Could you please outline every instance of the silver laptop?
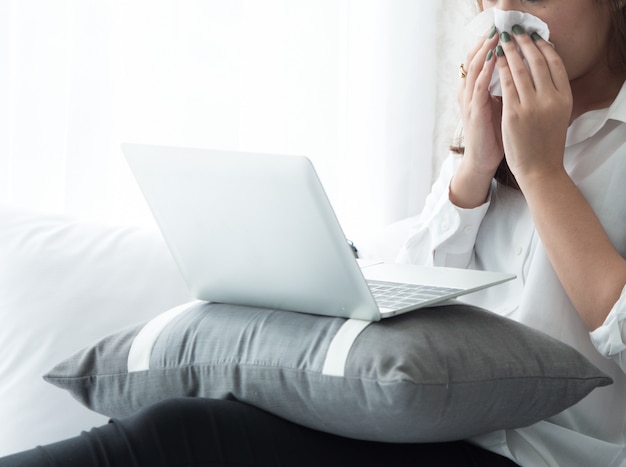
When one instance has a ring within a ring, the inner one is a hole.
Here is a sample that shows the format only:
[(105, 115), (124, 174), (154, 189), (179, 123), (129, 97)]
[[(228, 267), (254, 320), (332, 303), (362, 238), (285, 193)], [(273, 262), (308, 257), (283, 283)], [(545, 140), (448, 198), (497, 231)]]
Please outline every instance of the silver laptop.
[(398, 264), (374, 263), (359, 264), (344, 235), (312, 164), (307, 157), (245, 153), (200, 149), (124, 144), (122, 149), (175, 260), (192, 294), (200, 300), (261, 307), (372, 321), (435, 304), (512, 279), (512, 274)]

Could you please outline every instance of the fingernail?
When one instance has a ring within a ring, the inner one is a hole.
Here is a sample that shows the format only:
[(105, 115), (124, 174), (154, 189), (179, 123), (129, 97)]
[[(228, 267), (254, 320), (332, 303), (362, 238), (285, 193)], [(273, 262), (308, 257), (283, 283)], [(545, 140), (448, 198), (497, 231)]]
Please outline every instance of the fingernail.
[(531, 35), (531, 39), (534, 41), (537, 41), (542, 39), (542, 38), (537, 32), (533, 32)]
[(500, 34), (500, 36), (501, 40), (505, 43), (510, 41), (510, 35), (505, 31)]
[(502, 47), (499, 44), (496, 48), (496, 54), (498, 57), (502, 57), (504, 56), (504, 52)]
[(490, 39), (494, 37), (497, 32), (497, 29), (495, 25), (491, 28), (491, 29), (488, 35), (489, 40)]
[(493, 50), (491, 49), (487, 52), (486, 58), (487, 63), (492, 58), (493, 54)]
[(523, 27), (517, 24), (512, 27), (512, 32), (517, 35), (525, 34), (523, 33), (525, 32)]

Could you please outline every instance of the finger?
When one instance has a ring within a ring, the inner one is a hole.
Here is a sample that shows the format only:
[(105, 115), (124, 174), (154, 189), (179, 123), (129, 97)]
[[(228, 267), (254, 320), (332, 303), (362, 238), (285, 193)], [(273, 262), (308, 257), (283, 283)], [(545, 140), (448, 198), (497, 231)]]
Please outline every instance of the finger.
[(498, 72), (500, 77), (500, 82), (502, 90), (502, 96), (503, 102), (512, 103), (519, 103), (520, 98), (516, 87), (508, 61), (508, 58), (505, 54), (502, 46), (498, 45), (496, 49), (497, 63)]
[[(483, 39), (476, 44), (468, 54), (464, 66), (467, 74), (461, 81), (457, 94), (457, 101), (463, 106), (464, 103), (471, 101), (476, 87), (477, 82), (483, 70), (489, 50), (493, 50), (493, 48), (497, 42), (498, 38), (497, 34), (492, 35), (494, 36)], [(493, 73), (494, 64), (491, 62), (491, 68), (487, 67)], [(485, 89), (490, 81), (491, 74), (489, 74)], [(482, 85), (484, 78), (478, 82)]]
[(481, 48), (483, 44), (483, 40), (477, 42), (467, 54), (465, 60), (461, 65), (465, 70), (466, 72), (465, 76), (461, 76), (461, 78), (457, 94), (457, 99), (460, 103), (464, 99), (466, 88), (467, 90), (467, 68), (469, 63), (470, 63)]
[(465, 59), (464, 64), (470, 64), (473, 59), (481, 48), (483, 47), (484, 43), (484, 39), (480, 39), (482, 40), (477, 41), (474, 45), (468, 52)]
[(476, 85), (476, 82), (484, 68), (488, 51), (493, 49), (498, 39), (496, 33), (492, 36), (482, 40), (468, 53), (464, 67), (467, 73), (465, 78), (462, 79), (462, 83), (460, 87), (458, 95), (459, 99), (471, 99)]
[(497, 31), (494, 25), (488, 34), (480, 38), (474, 45), (467, 54), (466, 58), (464, 63), (467, 65), (471, 64), (475, 57), (480, 54), (481, 50), (483, 50), (488, 42), (496, 38), (497, 41)]
[[(518, 31), (513, 36), (518, 47), (525, 60), (535, 88), (540, 91), (548, 87), (554, 89), (553, 77), (545, 55), (532, 38), (519, 26), (514, 26), (514, 30)], [(551, 49), (548, 43), (543, 41), (546, 46)]]
[(495, 46), (498, 39), (496, 33), (493, 36), (485, 39), (479, 45), (479, 46), (471, 56), (468, 56), (468, 60), (466, 61), (467, 77), (468, 79), (466, 84), (472, 87), (484, 66), (486, 57), (489, 50), (492, 50)]
[(494, 49), (490, 49), (487, 53), (484, 60), (484, 65), (480, 71), (478, 76), (474, 82), (473, 87), (469, 88), (469, 87), (458, 94), (457, 98), (462, 108), (466, 108), (473, 103), (478, 104), (478, 106), (485, 106), (489, 104), (491, 97), (489, 87), (496, 64)]
[(505, 72), (507, 79), (503, 79), (503, 75), (500, 74), (503, 93), (505, 86), (513, 86), (516, 90), (520, 98), (528, 95), (535, 91), (534, 83), (525, 63), (517, 47), (515, 42), (508, 33), (504, 32), (501, 35), (501, 46), (506, 60), (499, 60), (500, 64), (505, 61), (509, 72)]
[(548, 42), (544, 40), (536, 33), (535, 33), (530, 36), (537, 48), (542, 54), (545, 60), (554, 86), (558, 91), (565, 92), (569, 92), (571, 87), (567, 71), (561, 58), (552, 45)]
[(474, 88), (474, 93), (484, 92), (487, 95), (489, 95), (489, 87), (493, 73), (495, 69), (496, 65), (495, 54), (494, 49), (489, 49), (486, 54), (482, 64), (482, 67), (475, 81)]

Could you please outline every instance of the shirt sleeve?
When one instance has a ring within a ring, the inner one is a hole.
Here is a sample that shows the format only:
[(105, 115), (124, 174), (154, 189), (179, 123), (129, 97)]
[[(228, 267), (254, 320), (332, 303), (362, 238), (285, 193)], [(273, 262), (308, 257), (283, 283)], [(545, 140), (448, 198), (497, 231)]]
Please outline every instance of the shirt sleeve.
[(626, 285), (623, 289), (620, 297), (609, 313), (603, 324), (598, 328), (590, 333), (591, 339), (594, 345), (601, 354), (616, 361), (623, 371), (626, 372)]
[(467, 268), (471, 263), (473, 256), (477, 233), (490, 204), (490, 199), (482, 205), (473, 209), (463, 209), (456, 206), (449, 200), (449, 185), (461, 157), (452, 153), (443, 164), (440, 175), (426, 201), (425, 206), (412, 229), (398, 256), (398, 262), (427, 265)]

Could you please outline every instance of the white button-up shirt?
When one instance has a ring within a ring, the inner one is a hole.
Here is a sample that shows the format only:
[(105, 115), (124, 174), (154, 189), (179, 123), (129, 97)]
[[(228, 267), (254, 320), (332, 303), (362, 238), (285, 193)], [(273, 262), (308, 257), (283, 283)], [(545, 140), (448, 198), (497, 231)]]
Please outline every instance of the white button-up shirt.
[[(400, 253), (400, 261), (441, 266), (464, 267), (516, 273), (516, 280), (468, 296), (464, 300), (539, 329), (574, 347), (615, 380), (613, 385), (596, 389), (579, 403), (554, 417), (525, 428), (500, 431), (473, 439), (481, 446), (509, 457), (524, 466), (598, 467), (626, 466), (626, 284), (620, 298), (601, 327), (590, 333), (569, 300), (547, 256), (521, 192), (493, 183), (488, 202), (478, 208), (467, 210), (456, 207), (449, 201), (449, 184), (461, 157), (452, 154), (446, 161), (423, 210)], [(616, 249), (626, 258), (626, 83), (610, 108), (588, 112), (574, 121), (569, 127), (564, 158), (565, 168), (594, 210)]]

